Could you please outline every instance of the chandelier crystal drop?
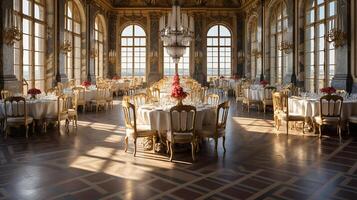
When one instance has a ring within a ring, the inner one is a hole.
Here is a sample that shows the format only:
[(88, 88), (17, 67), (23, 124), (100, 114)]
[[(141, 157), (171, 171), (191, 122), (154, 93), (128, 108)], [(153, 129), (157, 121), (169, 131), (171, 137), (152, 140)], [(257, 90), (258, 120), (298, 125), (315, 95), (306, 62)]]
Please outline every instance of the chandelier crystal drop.
[(190, 44), (194, 36), (194, 20), (192, 16), (188, 17), (187, 13), (181, 13), (181, 8), (178, 4), (178, 1), (175, 1), (172, 7), (172, 11), (166, 16), (162, 16), (160, 19), (160, 32), (161, 38), (167, 50), (167, 52), (173, 60), (174, 63), (177, 64), (179, 63), (180, 59), (185, 53), (186, 49)]

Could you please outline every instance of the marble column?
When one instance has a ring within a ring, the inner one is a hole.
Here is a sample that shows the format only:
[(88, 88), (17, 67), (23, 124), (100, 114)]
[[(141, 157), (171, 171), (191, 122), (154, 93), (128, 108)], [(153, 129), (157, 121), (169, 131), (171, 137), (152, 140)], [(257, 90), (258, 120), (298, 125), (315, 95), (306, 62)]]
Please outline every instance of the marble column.
[(109, 51), (113, 50), (117, 53), (116, 54), (115, 62), (113, 63), (108, 62), (108, 74), (109, 78), (113, 77), (115, 75), (119, 75), (116, 70), (116, 66), (118, 63), (118, 53), (116, 50), (117, 36), (116, 32), (117, 16), (115, 13), (109, 13), (108, 22), (108, 37), (107, 35), (108, 43), (108, 53), (109, 55)]
[(207, 72), (207, 67), (205, 64), (206, 59), (205, 61), (206, 55), (205, 57), (206, 52), (204, 49), (204, 43), (203, 39), (206, 38), (203, 32), (203, 28), (205, 23), (204, 18), (202, 14), (196, 14), (194, 15), (195, 27), (194, 38), (192, 43), (193, 43), (194, 51), (192, 55), (194, 59), (194, 65), (193, 72), (191, 75), (194, 79), (198, 81), (199, 83), (204, 84), (207, 82), (206, 77), (206, 73), (203, 72)]
[[(2, 38), (1, 42), (0, 69), (0, 87), (11, 91), (15, 92), (22, 91), (20, 90), (22, 83), (22, 81), (17, 79), (14, 73), (14, 56), (13, 45), (7, 45), (4, 40), (3, 35), (3, 31), (0, 31), (1, 37)], [(5, 10), (8, 9), (12, 9), (13, 7), (13, 1), (1, 1), (1, 9), (0, 14), (2, 18), (0, 26), (2, 27), (2, 30), (4, 30)]]
[[(57, 34), (56, 39), (58, 47), (59, 47), (63, 44), (65, 40), (64, 35), (65, 29), (64, 31), (65, 24), (64, 13), (66, 0), (56, 0), (55, 16), (56, 14), (57, 18), (55, 24), (56, 22), (56, 28), (55, 30)], [(66, 63), (65, 62), (66, 57), (65, 53), (60, 50), (55, 50), (57, 51), (56, 72), (56, 82), (67, 82), (68, 78), (65, 71)]]
[(149, 15), (148, 21), (149, 27), (149, 46), (147, 54), (147, 60), (149, 64), (147, 68), (147, 83), (150, 84), (159, 80), (163, 77), (159, 70), (159, 61), (158, 56), (160, 39), (159, 36), (159, 21), (160, 15), (156, 14), (158, 13), (150, 12)]
[[(336, 88), (338, 89), (342, 89), (346, 90), (350, 92), (352, 88), (353, 81), (351, 73), (351, 66), (349, 62), (349, 56), (351, 56), (349, 49), (349, 47), (351, 44), (349, 39), (347, 39), (346, 44), (340, 47), (336, 48), (336, 61), (335, 76), (333, 77), (331, 85)], [(339, 1), (338, 2), (338, 13), (340, 18), (342, 19), (339, 21), (343, 23), (339, 25), (339, 27), (343, 32), (349, 33), (350, 31), (350, 26), (348, 25), (349, 7), (347, 0), (341, 0)]]

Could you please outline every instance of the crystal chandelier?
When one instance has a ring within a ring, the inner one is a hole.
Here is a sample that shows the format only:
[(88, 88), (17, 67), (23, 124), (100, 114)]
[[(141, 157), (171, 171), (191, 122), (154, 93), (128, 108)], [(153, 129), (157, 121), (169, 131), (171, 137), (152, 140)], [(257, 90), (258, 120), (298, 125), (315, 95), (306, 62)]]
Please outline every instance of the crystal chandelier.
[[(172, 10), (167, 16), (162, 16), (160, 19), (160, 32), (161, 38), (167, 50), (167, 52), (173, 60), (176, 65), (177, 66), (181, 58), (185, 53), (186, 49), (189, 45), (191, 41), (194, 36), (194, 20), (192, 16), (188, 17), (187, 13), (181, 13), (181, 9), (179, 5), (178, 6), (178, 1), (175, 1), (173, 5)], [(177, 73), (177, 67), (176, 68)]]

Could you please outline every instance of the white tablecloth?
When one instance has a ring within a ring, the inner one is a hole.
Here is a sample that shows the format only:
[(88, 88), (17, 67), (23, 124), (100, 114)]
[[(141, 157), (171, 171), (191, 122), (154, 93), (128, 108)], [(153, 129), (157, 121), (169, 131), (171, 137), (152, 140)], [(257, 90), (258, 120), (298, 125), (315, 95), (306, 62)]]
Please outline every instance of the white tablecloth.
[[(57, 110), (57, 100), (56, 98), (54, 99), (45, 99), (27, 100), (26, 102), (27, 106), (27, 110), (28, 116), (30, 116), (37, 120), (50, 117), (51, 118), (57, 116), (58, 111)], [(17, 106), (13, 106), (13, 108), (8, 102), (7, 105), (7, 112), (11, 114), (13, 112), (17, 113)], [(5, 110), (4, 103), (2, 100), (0, 103), (0, 116), (4, 117), (5, 115)], [(23, 107), (20, 106), (24, 104), (22, 103), (19, 106), (19, 110), (23, 112)]]
[(262, 101), (264, 97), (264, 88), (260, 85), (253, 85), (248, 89), (244, 89), (244, 94), (245, 92), (244, 96), (247, 97), (248, 97), (249, 100), (260, 101)]
[[(290, 97), (288, 100), (289, 109), (289, 113), (297, 114), (302, 115), (306, 117), (311, 117), (311, 118), (319, 115), (320, 106), (320, 102), (319, 99), (306, 99), (299, 97)], [(345, 100), (343, 102), (341, 114), (342, 121), (345, 121), (349, 116), (353, 115), (357, 115), (357, 101)]]
[[(138, 123), (141, 124), (145, 124), (150, 125), (152, 130), (155, 130), (161, 133), (166, 132), (164, 131), (170, 130), (170, 115), (169, 108), (164, 109), (160, 108), (154, 108), (153, 106), (149, 105), (144, 105), (139, 107), (137, 111), (137, 115)], [(196, 124), (195, 126), (196, 130), (201, 130), (204, 124), (205, 125), (210, 125), (215, 123), (215, 107), (211, 106), (206, 106), (202, 107), (198, 107), (197, 109), (196, 116)]]

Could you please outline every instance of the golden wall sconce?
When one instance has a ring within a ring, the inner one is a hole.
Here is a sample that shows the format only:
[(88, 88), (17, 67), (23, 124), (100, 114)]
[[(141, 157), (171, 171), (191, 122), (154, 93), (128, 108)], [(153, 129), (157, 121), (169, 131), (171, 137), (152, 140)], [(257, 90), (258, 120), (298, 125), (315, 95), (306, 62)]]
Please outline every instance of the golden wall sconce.
[(347, 33), (340, 30), (336, 28), (334, 28), (329, 31), (328, 32), (325, 38), (327, 42), (332, 43), (332, 42), (334, 43), (334, 47), (336, 47), (336, 48), (344, 46), (345, 43), (347, 39)]
[(99, 57), (98, 56), (98, 51), (95, 49), (91, 49), (90, 53), (90, 57), (93, 58)]
[(243, 51), (239, 51), (238, 54), (237, 60), (238, 58), (237, 62), (238, 60), (238, 64), (241, 64), (245, 62), (245, 56)]
[(111, 50), (109, 51), (108, 60), (110, 64), (115, 64), (116, 62), (116, 54), (115, 50)]
[(294, 44), (291, 42), (286, 41), (282, 41), (279, 45), (279, 47), (278, 47), (280, 51), (282, 51), (286, 54), (288, 54), (292, 52), (294, 48)]
[(67, 53), (72, 51), (72, 45), (70, 41), (69, 40), (65, 40), (60, 46), (60, 50), (64, 53)]
[(22, 31), (20, 27), (20, 20), (15, 14), (13, 10), (14, 9), (6, 9), (5, 11), (5, 15), (4, 34), (4, 40), (7, 45), (12, 45), (17, 41), (18, 41), (22, 40)]

